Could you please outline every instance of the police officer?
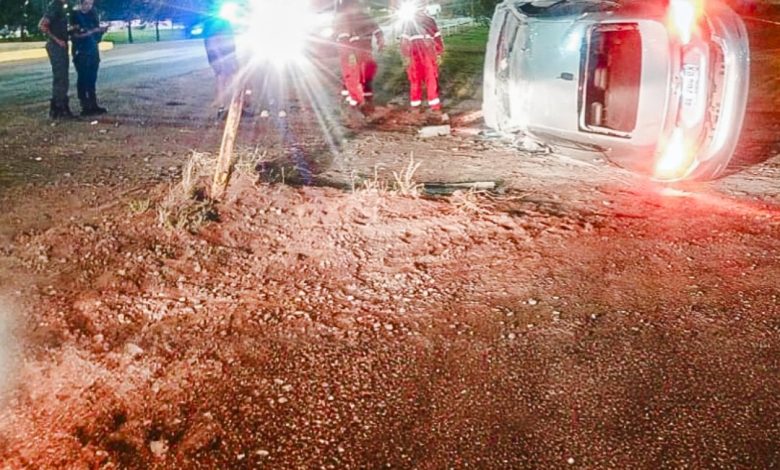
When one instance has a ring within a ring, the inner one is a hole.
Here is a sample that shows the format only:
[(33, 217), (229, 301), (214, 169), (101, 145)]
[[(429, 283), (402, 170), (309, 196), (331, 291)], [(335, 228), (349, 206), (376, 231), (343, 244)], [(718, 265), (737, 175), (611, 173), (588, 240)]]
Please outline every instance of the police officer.
[(96, 94), (96, 83), (100, 59), (98, 45), (107, 29), (99, 25), (99, 19), (93, 7), (94, 0), (81, 0), (78, 8), (73, 11), (71, 18), (71, 35), (73, 39), (73, 60), (77, 73), (77, 92), (81, 107), (81, 116), (87, 116), (107, 113), (106, 109), (98, 105)]
[(69, 71), (68, 48), (68, 20), (66, 10), (65, 0), (52, 0), (39, 23), (39, 29), (48, 38), (46, 48), (51, 64), (53, 77), (52, 88), (52, 98), (50, 104), (49, 116), (53, 119), (68, 117), (73, 117), (68, 105)]

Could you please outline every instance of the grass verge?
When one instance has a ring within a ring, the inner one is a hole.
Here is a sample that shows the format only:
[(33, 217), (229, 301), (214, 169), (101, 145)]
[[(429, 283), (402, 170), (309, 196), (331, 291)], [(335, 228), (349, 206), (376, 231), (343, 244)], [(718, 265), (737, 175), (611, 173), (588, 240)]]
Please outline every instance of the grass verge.
[[(156, 36), (154, 27), (140, 29), (133, 29), (133, 43), (145, 43), (156, 42)], [(164, 41), (181, 40), (186, 39), (185, 29), (160, 29), (160, 42)], [(107, 33), (103, 36), (103, 40), (114, 42), (114, 44), (128, 44), (128, 38), (127, 29), (120, 31), (115, 31)]]

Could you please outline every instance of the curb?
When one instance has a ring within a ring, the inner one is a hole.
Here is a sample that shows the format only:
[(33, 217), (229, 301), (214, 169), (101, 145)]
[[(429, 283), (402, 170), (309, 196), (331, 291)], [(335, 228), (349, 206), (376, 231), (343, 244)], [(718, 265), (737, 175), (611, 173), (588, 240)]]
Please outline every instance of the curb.
[[(38, 47), (31, 49), (20, 50), (4, 52), (0, 52), (0, 63), (16, 61), (29, 60), (47, 58), (47, 52), (44, 45), (44, 47)], [(111, 42), (101, 42), (99, 45), (99, 51), (107, 51), (114, 48), (114, 44)]]
[(0, 53), (6, 52), (26, 50), (38, 48), (45, 47), (46, 41), (33, 41), (29, 42), (25, 41), (23, 42), (0, 42)]

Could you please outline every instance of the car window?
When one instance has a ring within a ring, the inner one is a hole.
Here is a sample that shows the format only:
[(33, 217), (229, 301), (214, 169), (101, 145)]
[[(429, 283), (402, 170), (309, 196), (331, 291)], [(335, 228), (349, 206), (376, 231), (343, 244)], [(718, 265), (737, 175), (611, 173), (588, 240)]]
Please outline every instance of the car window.
[(524, 14), (530, 17), (552, 17), (573, 16), (580, 15), (584, 13), (600, 12), (613, 10), (621, 6), (621, 2), (614, 1), (574, 0), (562, 0), (552, 4), (546, 5), (536, 5), (535, 2), (522, 2), (517, 5), (517, 9)]
[(584, 105), (582, 111), (584, 128), (592, 132), (612, 134), (617, 133), (626, 136), (635, 129), (639, 104), (639, 93), (641, 85), (642, 53), (641, 36), (636, 23), (613, 23), (594, 27), (591, 31), (587, 57), (584, 93)]

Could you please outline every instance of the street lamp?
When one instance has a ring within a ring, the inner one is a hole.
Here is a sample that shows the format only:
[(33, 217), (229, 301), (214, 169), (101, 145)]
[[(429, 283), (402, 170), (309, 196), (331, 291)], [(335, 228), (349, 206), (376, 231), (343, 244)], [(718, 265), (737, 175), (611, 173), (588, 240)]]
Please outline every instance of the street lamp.
[(20, 29), (20, 34), (21, 40), (24, 40), (26, 35), (26, 28), (28, 24), (28, 14), (29, 0), (25, 0), (25, 1), (23, 5), (23, 23)]

